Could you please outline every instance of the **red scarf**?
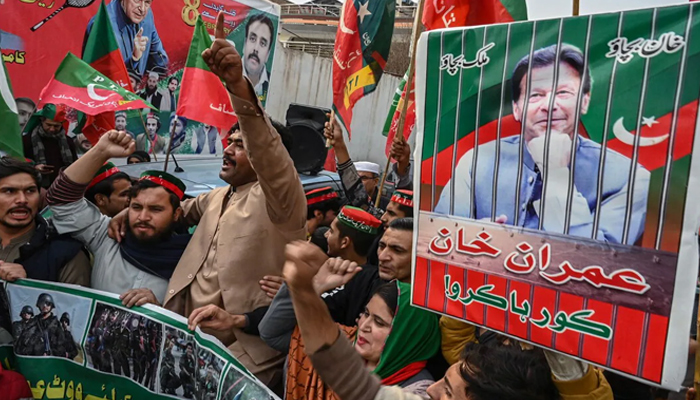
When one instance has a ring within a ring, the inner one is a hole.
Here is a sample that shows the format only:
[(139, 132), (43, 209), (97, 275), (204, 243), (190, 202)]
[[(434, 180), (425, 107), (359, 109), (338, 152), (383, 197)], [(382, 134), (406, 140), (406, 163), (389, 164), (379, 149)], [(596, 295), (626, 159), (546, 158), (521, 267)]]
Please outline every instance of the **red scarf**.
[(390, 386), (399, 384), (416, 375), (426, 367), (427, 361), (420, 361), (409, 364), (395, 373), (381, 380), (383, 385)]

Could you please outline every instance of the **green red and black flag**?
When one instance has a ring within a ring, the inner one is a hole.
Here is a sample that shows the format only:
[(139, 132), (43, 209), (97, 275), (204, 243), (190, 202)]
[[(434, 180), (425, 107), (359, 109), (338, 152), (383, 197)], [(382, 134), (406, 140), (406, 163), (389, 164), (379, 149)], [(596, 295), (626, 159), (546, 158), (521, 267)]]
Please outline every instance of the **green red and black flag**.
[(203, 51), (211, 46), (212, 42), (200, 15), (197, 19), (193, 34), (192, 40), (183, 74), (180, 89), (180, 95), (176, 115), (219, 128), (222, 132), (226, 132), (238, 121), (233, 109), (229, 94), (223, 83), (210, 69), (201, 56)]
[[(680, 322), (690, 318), (694, 293), (697, 274), (697, 209), (695, 200), (698, 177), (692, 153), (697, 150), (700, 53), (700, 4), (692, 4), (538, 21), (530, 21), (428, 32), (421, 40), (417, 81), (418, 126), (423, 137), (417, 147), (419, 185), (418, 248), (413, 278), (415, 303), (547, 347), (657, 385), (666, 384), (676, 362), (688, 348), (677, 339), (687, 337), (687, 327)], [(612, 328), (612, 335), (602, 339), (575, 329), (562, 331), (565, 322), (539, 325), (545, 307), (550, 307), (552, 320), (561, 312), (590, 316), (586, 329), (601, 323)], [(572, 139), (561, 154), (569, 154), (562, 164), (545, 157), (539, 165), (526, 145), (539, 138), (565, 135)], [(504, 261), (508, 256), (521, 262), (528, 251), (542, 259), (544, 243), (551, 244), (551, 266), (543, 265), (516, 276)], [(644, 294), (625, 291), (625, 273), (650, 286)], [(492, 265), (482, 256), (463, 256), (490, 246), (503, 250)], [(557, 215), (546, 214), (545, 200), (559, 188)], [(549, 285), (544, 271), (556, 271), (572, 282)], [(457, 231), (456, 225), (490, 230), (482, 235)], [(440, 257), (427, 250), (440, 252), (451, 239), (456, 252)], [(621, 278), (609, 291), (597, 284), (612, 276)], [(563, 172), (548, 188), (546, 174), (556, 169)], [(545, 217), (563, 222), (559, 228), (545, 228)], [(483, 302), (465, 292), (484, 292)], [(620, 251), (635, 259), (621, 262)], [(499, 295), (512, 306), (501, 308)], [(524, 301), (531, 307), (527, 312), (520, 308)], [(462, 215), (454, 211), (465, 204)]]
[[(427, 30), (431, 30), (467, 26), (473, 26), (512, 22), (516, 21), (527, 20), (527, 8), (525, 0), (442, 0), (438, 1), (426, 1), (422, 19), (423, 24)], [(398, 88), (384, 126), (383, 135), (388, 137), (385, 151), (388, 157), (394, 137), (398, 128), (398, 123), (402, 110), (402, 105), (405, 98), (405, 88), (407, 77), (405, 75)], [(409, 102), (404, 125), (404, 138), (408, 139), (415, 125), (415, 105), (414, 100), (415, 78), (409, 94)]]
[[(104, 2), (102, 1), (96, 15), (90, 32), (83, 50), (83, 60), (96, 70), (124, 88), (133, 92), (128, 73), (111, 24)], [(95, 144), (102, 134), (114, 128), (114, 113), (110, 112), (93, 116), (79, 112), (78, 123), (76, 130), (84, 134), (91, 143)]]
[(38, 108), (46, 104), (63, 104), (89, 115), (95, 115), (111, 111), (154, 108), (151, 104), (135, 94), (125, 89), (69, 52), (59, 66), (51, 80), (41, 91)]
[(393, 34), (395, 14), (395, 0), (348, 0), (343, 5), (336, 37), (333, 61), (333, 106), (336, 116), (351, 135), (350, 127), (352, 120), (352, 109), (359, 99), (374, 91), (382, 75), (388, 57)]
[(0, 154), (18, 157), (23, 157), (23, 150), (21, 129), (19, 125), (18, 112), (14, 98), (11, 85), (7, 71), (2, 60), (0, 60), (0, 125), (3, 131), (0, 140)]

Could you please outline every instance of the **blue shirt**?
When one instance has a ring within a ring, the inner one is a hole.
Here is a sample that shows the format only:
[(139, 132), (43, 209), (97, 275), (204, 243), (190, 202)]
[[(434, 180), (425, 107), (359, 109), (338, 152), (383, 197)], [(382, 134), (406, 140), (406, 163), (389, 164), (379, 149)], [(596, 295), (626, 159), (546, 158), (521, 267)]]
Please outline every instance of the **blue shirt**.
[[(495, 216), (506, 215), (508, 225), (514, 225), (516, 208), (518, 213), (518, 226), (534, 229), (539, 229), (539, 208), (542, 192), (542, 176), (525, 145), (523, 151), (523, 163), (519, 205), (515, 205), (520, 145), (520, 136), (513, 136), (500, 140), (500, 163), (498, 173)], [(434, 212), (476, 219), (492, 219), (493, 185), (496, 155), (496, 140), (478, 147), (473, 206), (471, 198), (473, 148), (458, 161), (453, 179), (447, 183)], [(591, 238), (595, 211), (601, 145), (580, 136), (577, 141), (570, 228), (569, 235)], [(629, 188), (630, 159), (607, 148), (605, 160), (599, 223), (595, 238), (613, 243), (622, 243), (626, 207)], [(548, 173), (543, 229), (548, 232), (563, 233), (568, 193), (569, 168), (553, 168)], [(643, 235), (646, 212), (650, 173), (638, 163), (636, 173), (627, 244), (633, 244)], [(450, 213), (452, 186), (454, 182), (454, 211)]]
[[(114, 33), (127, 69), (137, 72), (142, 78), (146, 71), (154, 71), (162, 75), (167, 74), (168, 62), (168, 57), (156, 29), (153, 14), (150, 9), (142, 22), (138, 24), (134, 24), (126, 15), (121, 6), (121, 2), (117, 0), (112, 0), (106, 7)], [(142, 57), (138, 61), (134, 61), (132, 57), (134, 46), (134, 39), (141, 28), (143, 28), (142, 37), (146, 37), (149, 39)], [(93, 15), (88, 24), (83, 44), (83, 51), (94, 22), (95, 17)]]

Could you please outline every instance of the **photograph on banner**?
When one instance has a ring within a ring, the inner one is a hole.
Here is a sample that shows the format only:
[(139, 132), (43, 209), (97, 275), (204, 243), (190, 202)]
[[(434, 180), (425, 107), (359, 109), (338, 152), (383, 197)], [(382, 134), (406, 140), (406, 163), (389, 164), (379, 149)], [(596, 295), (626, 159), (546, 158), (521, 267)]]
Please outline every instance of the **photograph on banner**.
[(73, 295), (60, 293), (49, 293), (40, 289), (33, 289), (23, 288), (19, 290), (11, 285), (7, 290), (10, 306), (15, 354), (23, 356), (42, 357), (48, 356), (66, 358), (82, 365), (85, 356), (82, 350), (81, 345), (90, 312), (91, 301)]
[(121, 307), (117, 307), (97, 301), (85, 344), (88, 360), (87, 366), (102, 372), (123, 376), (131, 379), (152, 391), (156, 391), (158, 361), (160, 356), (162, 329), (162, 324), (141, 315), (132, 313)]
[[(687, 200), (692, 194), (691, 158), (695, 134), (700, 81), (688, 72), (700, 67), (700, 7), (689, 5), (423, 33), (419, 50), (417, 87), (419, 114), (420, 192), (413, 303), (569, 354), (647, 382), (670, 387), (680, 384), (678, 371), (672, 372), (666, 361), (681, 353), (687, 339), (697, 271), (697, 214)], [(614, 329), (625, 325), (624, 333)]]
[(225, 366), (225, 361), (214, 353), (204, 348), (198, 348), (197, 365), (197, 382), (196, 387), (198, 399), (205, 400), (215, 400), (217, 396), (218, 392), (219, 383), (223, 374), (223, 370)]
[(228, 371), (226, 373), (222, 387), (220, 398), (224, 400), (271, 400), (275, 398), (267, 391), (263, 388), (254, 384), (252, 379), (247, 375), (239, 370), (233, 365), (229, 365)]
[[(115, 117), (115, 127), (129, 133), (136, 141), (136, 150), (145, 151), (152, 155), (154, 149), (156, 156), (166, 154), (171, 130), (173, 135), (171, 154), (198, 154), (208, 156), (219, 156), (223, 154), (227, 132), (225, 136), (215, 127), (177, 116), (171, 112), (155, 112), (141, 113), (137, 111), (131, 112), (116, 112)], [(144, 133), (144, 123), (147, 129)]]
[[(169, 127), (170, 113), (176, 110), (183, 82), (182, 77), (196, 20), (200, 15), (208, 32), (213, 37), (217, 14), (221, 11), (225, 16), (224, 31), (229, 41), (235, 44), (242, 56), (244, 73), (251, 82), (262, 104), (266, 103), (272, 71), (280, 12), (279, 5), (263, 0), (213, 0), (179, 3), (162, 1), (106, 0), (105, 8), (133, 91), (160, 111), (163, 132)], [(45, 86), (67, 52), (82, 55), (90, 33), (95, 24), (95, 17), (100, 7), (100, 1), (84, 0), (79, 8), (70, 7), (42, 24), (38, 24), (59, 7), (55, 1), (43, 8), (32, 2), (10, 2), (3, 5), (3, 11), (0, 15), (0, 37), (7, 47), (1, 48), (16, 98), (22, 97), (37, 103), (41, 89)], [(216, 154), (217, 143), (210, 139), (214, 133), (193, 121), (189, 121), (186, 136), (176, 153), (185, 154)], [(148, 132), (145, 120), (137, 124), (128, 124), (134, 137)], [(104, 57), (91, 64), (114, 62), (114, 58)], [(169, 113), (164, 119), (162, 113)]]
[(165, 332), (165, 345), (160, 373), (161, 393), (191, 399), (195, 398), (196, 389), (197, 365), (197, 345), (192, 335), (171, 327), (166, 327)]
[[(28, 280), (21, 280), (14, 283), (0, 282), (9, 294), (6, 302), (0, 297), (0, 306), (8, 303), (12, 322), (10, 330), (20, 331), (20, 338), (33, 330), (40, 329), (39, 335), (33, 335), (33, 344), (47, 354), (27, 356), (17, 351), (22, 342), (0, 346), (0, 362), (4, 368), (15, 370), (23, 375), (29, 383), (35, 398), (139, 398), (160, 399), (185, 398), (197, 400), (215, 400), (223, 397), (222, 392), (226, 365), (241, 365), (223, 345), (214, 338), (199, 331), (195, 332), (188, 331), (185, 319), (159, 307), (150, 305), (125, 309), (117, 295), (75, 286)], [(246, 385), (237, 388), (238, 399), (278, 399), (259, 381), (242, 367), (239, 373)], [(79, 354), (71, 358), (70, 343), (74, 343)], [(73, 339), (67, 339), (66, 331), (73, 335)]]

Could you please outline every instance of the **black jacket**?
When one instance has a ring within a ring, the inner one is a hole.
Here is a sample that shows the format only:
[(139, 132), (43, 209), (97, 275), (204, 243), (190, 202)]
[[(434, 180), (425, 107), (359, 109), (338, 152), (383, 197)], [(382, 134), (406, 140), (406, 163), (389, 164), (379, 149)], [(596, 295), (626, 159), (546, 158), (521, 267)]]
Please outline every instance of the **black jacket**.
[(41, 216), (37, 214), (36, 221), (36, 228), (34, 233), (29, 242), (21, 246), (19, 250), (20, 256), (14, 262), (22, 265), (27, 273), (28, 278), (33, 279), (57, 282), (61, 269), (77, 255), (80, 251), (84, 251), (81, 243), (67, 235), (59, 235), (51, 225)]

